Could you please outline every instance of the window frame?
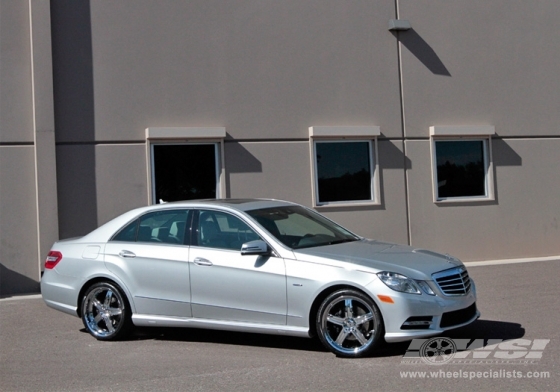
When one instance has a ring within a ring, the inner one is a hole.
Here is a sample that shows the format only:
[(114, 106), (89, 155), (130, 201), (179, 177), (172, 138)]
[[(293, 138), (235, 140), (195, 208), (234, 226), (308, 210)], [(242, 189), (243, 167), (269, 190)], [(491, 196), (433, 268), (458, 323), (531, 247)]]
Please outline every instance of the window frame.
[[(325, 126), (309, 128), (310, 144), (311, 175), (312, 193), (312, 204), (314, 208), (369, 206), (376, 205), (380, 205), (380, 194), (378, 152), (378, 144), (377, 139), (380, 134), (380, 128), (377, 126), (342, 126), (335, 127)], [(347, 143), (350, 142), (367, 142), (369, 153), (370, 179), (371, 199), (363, 200), (321, 201), (320, 202), (318, 169), (316, 149), (317, 143)]]
[(154, 146), (169, 145), (214, 145), (215, 172), (216, 190), (216, 199), (222, 199), (226, 193), (225, 169), (224, 160), (224, 140), (226, 136), (225, 128), (221, 127), (177, 127), (175, 128), (146, 128), (146, 143), (147, 167), (148, 201), (149, 204), (158, 204), (160, 200), (156, 200)]
[[(430, 144), (431, 164), (432, 186), (433, 202), (437, 204), (458, 203), (468, 203), (487, 202), (495, 200), (494, 182), (494, 172), (492, 154), (492, 135), (495, 134), (494, 127), (490, 126), (472, 127), (456, 126), (458, 127), (430, 127)], [(484, 183), (485, 195), (467, 196), (440, 197), (439, 193), (437, 167), (437, 159), (436, 142), (442, 142), (451, 141), (478, 141), (482, 142), (483, 149)]]

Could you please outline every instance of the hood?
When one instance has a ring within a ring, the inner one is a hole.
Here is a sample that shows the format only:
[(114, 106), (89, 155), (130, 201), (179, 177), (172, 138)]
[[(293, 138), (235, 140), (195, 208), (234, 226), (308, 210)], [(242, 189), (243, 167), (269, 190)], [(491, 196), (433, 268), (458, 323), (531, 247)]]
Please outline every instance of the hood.
[(399, 273), (418, 280), (430, 280), (433, 273), (453, 268), (462, 265), (461, 261), (453, 257), (422, 249), (372, 240), (364, 239), (358, 241), (317, 247), (293, 250), (297, 260), (340, 266), (345, 263), (377, 270), (372, 272), (386, 271)]

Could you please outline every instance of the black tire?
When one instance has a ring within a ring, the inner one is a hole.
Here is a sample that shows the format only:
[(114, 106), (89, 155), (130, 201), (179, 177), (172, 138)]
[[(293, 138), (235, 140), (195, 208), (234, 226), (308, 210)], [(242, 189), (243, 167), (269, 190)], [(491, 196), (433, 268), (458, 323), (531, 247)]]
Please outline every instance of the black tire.
[(378, 343), (382, 340), (383, 326), (381, 315), (378, 308), (371, 298), (357, 290), (349, 289), (343, 289), (332, 293), (323, 301), (317, 312), (316, 327), (319, 339), (325, 347), (338, 356), (342, 357), (355, 358), (370, 355), (375, 349)]
[(86, 291), (81, 303), (81, 315), (82, 321), (87, 331), (98, 340), (120, 340), (127, 336), (132, 324), (131, 319), (131, 311), (128, 302), (121, 289), (117, 286), (108, 282), (98, 282), (89, 287)]

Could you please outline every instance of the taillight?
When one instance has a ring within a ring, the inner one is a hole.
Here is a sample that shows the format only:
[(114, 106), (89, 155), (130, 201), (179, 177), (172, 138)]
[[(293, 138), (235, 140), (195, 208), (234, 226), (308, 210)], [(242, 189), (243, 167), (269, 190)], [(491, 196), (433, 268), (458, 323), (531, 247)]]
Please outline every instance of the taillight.
[(62, 253), (58, 251), (50, 251), (48, 255), (47, 256), (45, 263), (45, 269), (53, 269), (62, 259)]

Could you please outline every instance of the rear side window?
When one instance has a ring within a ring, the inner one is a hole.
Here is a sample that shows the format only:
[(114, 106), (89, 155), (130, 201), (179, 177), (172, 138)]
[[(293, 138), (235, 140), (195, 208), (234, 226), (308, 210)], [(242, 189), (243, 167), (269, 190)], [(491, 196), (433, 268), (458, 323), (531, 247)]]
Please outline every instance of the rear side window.
[(126, 226), (114, 236), (113, 241), (137, 242), (169, 243), (172, 244), (184, 244), (185, 234), (188, 212), (187, 210), (167, 210), (149, 213), (130, 223)]
[(138, 219), (137, 219), (121, 230), (117, 235), (113, 237), (112, 241), (117, 241), (134, 242), (136, 239), (136, 235), (138, 223)]

